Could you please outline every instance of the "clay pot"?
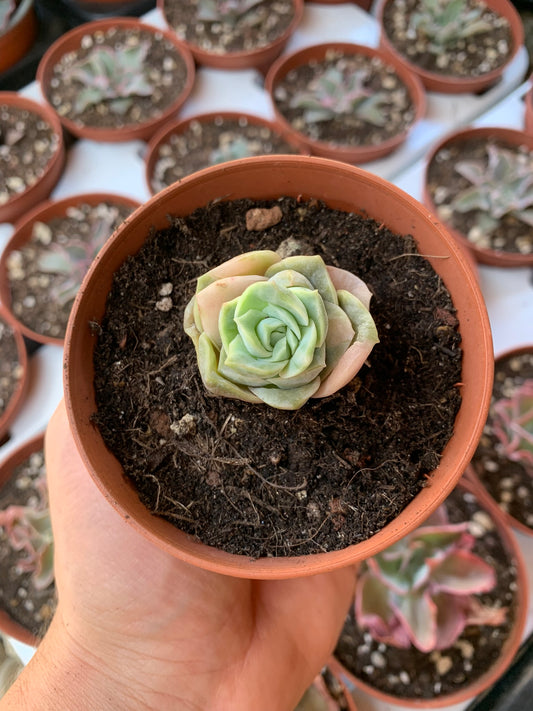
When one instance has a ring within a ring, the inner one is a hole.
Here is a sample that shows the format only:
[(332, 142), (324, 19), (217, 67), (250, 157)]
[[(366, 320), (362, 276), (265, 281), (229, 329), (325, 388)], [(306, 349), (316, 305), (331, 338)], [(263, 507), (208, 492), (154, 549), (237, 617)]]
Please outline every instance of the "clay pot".
[(9, 432), (10, 427), (24, 401), (24, 398), (29, 382), (28, 359), (27, 352), (22, 333), (19, 327), (2, 303), (0, 303), (0, 321), (11, 327), (16, 345), (18, 357), (18, 362), (22, 369), (22, 373), (17, 386), (5, 408), (0, 415), (0, 444)]
[[(247, 125), (268, 128), (274, 135), (281, 136), (293, 149), (294, 153), (306, 153), (305, 149), (291, 136), (281, 134), (278, 126), (267, 119), (242, 112), (219, 111), (209, 113), (199, 114), (180, 121), (168, 123), (154, 136), (148, 144), (144, 159), (145, 163), (145, 175), (147, 186), (152, 195), (156, 192), (153, 185), (153, 177), (155, 166), (159, 158), (159, 150), (162, 145), (169, 142), (172, 136), (178, 135), (187, 131), (191, 123), (196, 122), (202, 124), (213, 124), (217, 118), (232, 121), (245, 120)], [(208, 167), (208, 163), (201, 167)]]
[[(276, 120), (283, 131), (300, 141), (313, 155), (359, 164), (378, 159), (390, 154), (406, 140), (409, 131), (415, 123), (423, 117), (426, 105), (425, 94), (420, 82), (394, 58), (386, 55), (380, 50), (365, 46), (351, 43), (333, 43), (329, 42), (304, 48), (289, 55), (280, 57), (272, 66), (268, 72), (265, 81), (265, 87), (269, 94)], [(410, 128), (375, 145), (348, 146), (316, 140), (295, 129), (278, 108), (274, 95), (277, 86), (288, 73), (296, 68), (313, 62), (322, 61), (331, 50), (350, 56), (359, 55), (372, 58), (379, 58), (387, 65), (392, 66), (394, 70), (408, 90), (415, 107), (415, 114), (413, 122)]]
[[(65, 393), (69, 419), (78, 448), (90, 472), (103, 494), (129, 523), (158, 545), (177, 557), (204, 568), (235, 576), (260, 579), (300, 577), (342, 567), (363, 559), (390, 545), (422, 522), (444, 500), (467, 465), (477, 444), (486, 418), (492, 385), (493, 366), (491, 333), (482, 295), (475, 277), (454, 241), (423, 206), (399, 189), (374, 175), (340, 162), (301, 156), (263, 156), (226, 163), (199, 171), (155, 195), (126, 221), (99, 253), (84, 282), (73, 307), (65, 342)], [(93, 351), (96, 339), (88, 324), (102, 318), (114, 273), (128, 256), (138, 251), (152, 229), (158, 230), (167, 226), (167, 215), (184, 216), (215, 199), (271, 199), (286, 195), (318, 198), (331, 208), (365, 214), (400, 234), (411, 234), (447, 286), (456, 307), (463, 347), (462, 402), (456, 418), (454, 433), (443, 452), (439, 467), (430, 474), (431, 485), (422, 489), (398, 517), (369, 539), (342, 550), (305, 556), (251, 559), (198, 543), (168, 522), (151, 514), (139, 500), (138, 494), (124, 476), (120, 464), (106, 447), (92, 419), (95, 411)]]
[[(44, 434), (35, 435), (32, 439), (25, 442), (12, 452), (0, 466), (0, 489), (7, 483), (13, 474), (14, 470), (34, 453), (43, 449), (44, 443)], [(25, 627), (13, 619), (4, 609), (0, 608), (0, 630), (5, 634), (25, 644), (35, 647), (39, 644), (39, 640)]]
[(502, 74), (514, 57), (524, 42), (524, 30), (521, 18), (512, 3), (507, 0), (484, 0), (485, 4), (495, 12), (507, 19), (510, 24), (513, 41), (512, 50), (507, 60), (501, 67), (477, 77), (467, 78), (454, 77), (429, 71), (419, 67), (399, 52), (384, 31), (383, 26), (383, 13), (385, 7), (390, 0), (380, 0), (376, 10), (376, 15), (381, 28), (379, 44), (382, 49), (399, 61), (420, 79), (428, 91), (454, 94), (463, 93), (478, 93), (494, 84), (501, 78)]
[(65, 150), (62, 126), (56, 114), (48, 106), (23, 97), (15, 92), (0, 92), (0, 105), (4, 104), (10, 107), (15, 107), (36, 114), (49, 124), (54, 132), (58, 137), (58, 145), (57, 149), (50, 159), (42, 176), (32, 186), (28, 187), (22, 192), (14, 195), (4, 204), (0, 206), (0, 222), (13, 222), (35, 205), (49, 196), (61, 175), (65, 160)]
[(194, 84), (195, 70), (193, 58), (186, 46), (178, 40), (174, 33), (157, 28), (133, 18), (114, 17), (85, 23), (65, 33), (52, 44), (41, 59), (37, 69), (37, 77), (44, 99), (48, 102), (47, 94), (54, 67), (66, 53), (78, 50), (84, 36), (99, 31), (106, 31), (111, 28), (118, 29), (136, 28), (162, 37), (173, 45), (181, 56), (186, 65), (187, 75), (185, 86), (172, 103), (157, 116), (140, 123), (133, 123), (117, 128), (102, 127), (80, 124), (64, 115), (59, 117), (62, 124), (72, 135), (97, 141), (108, 142), (123, 142), (137, 139), (148, 140), (162, 125), (176, 114), (191, 93)]
[[(517, 130), (498, 127), (471, 127), (455, 131), (447, 135), (432, 148), (426, 158), (424, 180), (423, 202), (434, 214), (438, 215), (437, 207), (427, 189), (429, 167), (435, 156), (442, 148), (457, 141), (474, 140), (495, 138), (514, 146), (526, 146), (533, 152), (533, 136)], [(472, 242), (463, 234), (457, 230), (447, 225), (448, 230), (454, 238), (473, 254), (476, 261), (485, 265), (501, 267), (521, 267), (533, 265), (533, 253), (529, 254), (512, 253), (478, 246)]]
[(335, 656), (328, 662), (337, 675), (345, 678), (349, 687), (355, 687), (386, 704), (400, 705), (411, 709), (430, 709), (450, 706), (464, 702), (483, 692), (502, 676), (511, 663), (520, 645), (526, 623), (528, 607), (528, 575), (519, 545), (500, 510), (479, 484), (463, 477), (458, 486), (474, 495), (482, 507), (494, 521), (499, 535), (511, 559), (516, 563), (516, 606), (514, 624), (508, 638), (504, 644), (500, 655), (485, 672), (468, 686), (454, 692), (429, 698), (398, 697), (381, 691), (351, 674)]
[[(514, 356), (520, 356), (526, 354), (533, 354), (533, 344), (507, 350), (499, 355), (495, 359), (495, 370), (497, 367), (498, 363), (508, 359)], [(508, 521), (509, 525), (526, 535), (533, 536), (533, 527), (530, 527), (520, 520), (513, 516), (508, 512), (504, 511), (498, 507), (502, 516)], [(477, 473), (471, 462), (466, 469), (465, 476), (474, 484), (484, 489), (490, 498), (491, 494), (486, 488)]]
[[(204, 66), (218, 69), (233, 70), (238, 70), (254, 68), (265, 72), (274, 60), (280, 55), (288, 41), (302, 20), (304, 0), (293, 0), (294, 10), (294, 18), (283, 34), (271, 43), (265, 46), (255, 49), (220, 53), (210, 52), (197, 45), (187, 42), (188, 47), (197, 63)], [(165, 11), (165, 0), (157, 0), (157, 6), (161, 12), (169, 29), (173, 31), (172, 27), (169, 23)]]
[(37, 20), (35, 13), (33, 0), (22, 0), (10, 19), (7, 27), (4, 33), (0, 35), (0, 74), (17, 63), (28, 51), (32, 46), (36, 38), (38, 29)]
[(17, 327), (24, 336), (38, 343), (58, 345), (62, 346), (64, 339), (47, 336), (32, 329), (18, 319), (11, 309), (11, 300), (10, 281), (7, 266), (7, 261), (11, 252), (20, 249), (30, 241), (34, 224), (38, 221), (46, 223), (55, 218), (64, 216), (69, 208), (85, 203), (92, 206), (107, 201), (116, 204), (130, 206), (133, 210), (139, 206), (139, 202), (128, 197), (107, 193), (91, 193), (89, 194), (79, 194), (56, 201), (47, 201), (38, 205), (16, 224), (14, 232), (0, 255), (0, 300), (9, 311), (12, 319), (17, 323)]

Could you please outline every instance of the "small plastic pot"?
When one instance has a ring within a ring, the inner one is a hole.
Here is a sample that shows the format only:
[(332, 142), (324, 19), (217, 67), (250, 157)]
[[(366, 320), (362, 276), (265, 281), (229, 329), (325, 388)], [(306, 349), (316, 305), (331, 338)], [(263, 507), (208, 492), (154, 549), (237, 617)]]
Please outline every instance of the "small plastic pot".
[(83, 37), (97, 32), (104, 32), (109, 29), (139, 29), (158, 37), (162, 37), (173, 45), (185, 63), (187, 76), (183, 89), (159, 115), (138, 123), (132, 123), (116, 128), (93, 126), (81, 124), (65, 116), (58, 116), (65, 129), (75, 136), (102, 142), (123, 142), (137, 139), (148, 140), (161, 126), (178, 112), (192, 91), (195, 77), (195, 68), (192, 56), (185, 44), (179, 41), (175, 34), (142, 22), (135, 18), (114, 17), (85, 23), (67, 32), (56, 40), (46, 51), (37, 68), (37, 78), (44, 98), (54, 109), (47, 96), (54, 68), (64, 55), (70, 52), (74, 52), (80, 48)]
[[(424, 116), (426, 105), (425, 93), (420, 82), (394, 58), (377, 49), (362, 45), (350, 43), (329, 43), (310, 46), (278, 59), (268, 71), (265, 81), (265, 87), (269, 94), (276, 120), (282, 131), (293, 137), (306, 147), (314, 155), (359, 164), (379, 159), (396, 150), (406, 139), (414, 124)], [(295, 130), (292, 125), (278, 108), (275, 98), (276, 87), (285, 76), (294, 69), (310, 63), (322, 61), (331, 50), (349, 56), (360, 55), (371, 58), (381, 59), (385, 65), (391, 66), (408, 90), (414, 106), (414, 118), (410, 127), (376, 145), (366, 145), (354, 146), (335, 144), (324, 141), (314, 140), (305, 133)]]
[[(428, 190), (428, 174), (429, 168), (437, 153), (450, 144), (460, 141), (497, 139), (513, 146), (526, 146), (533, 152), (533, 134), (529, 135), (521, 131), (499, 127), (469, 127), (464, 129), (460, 129), (447, 135), (433, 147), (426, 157), (424, 179), (423, 203), (437, 216), (439, 211)], [(476, 245), (463, 234), (447, 224), (447, 228), (451, 234), (463, 247), (471, 252), (475, 260), (484, 265), (500, 267), (516, 267), (533, 266), (533, 254), (522, 254), (487, 248)]]
[(505, 63), (496, 69), (476, 77), (461, 78), (429, 71), (417, 66), (396, 49), (393, 43), (384, 31), (383, 24), (383, 15), (385, 7), (390, 0), (380, 0), (376, 10), (376, 15), (381, 28), (379, 44), (382, 49), (402, 63), (412, 73), (419, 77), (427, 91), (453, 94), (466, 93), (478, 93), (490, 87), (499, 81), (504, 71), (513, 59), (524, 42), (524, 30), (520, 16), (512, 3), (507, 0), (484, 0), (486, 5), (495, 12), (508, 20), (513, 40), (512, 49)]

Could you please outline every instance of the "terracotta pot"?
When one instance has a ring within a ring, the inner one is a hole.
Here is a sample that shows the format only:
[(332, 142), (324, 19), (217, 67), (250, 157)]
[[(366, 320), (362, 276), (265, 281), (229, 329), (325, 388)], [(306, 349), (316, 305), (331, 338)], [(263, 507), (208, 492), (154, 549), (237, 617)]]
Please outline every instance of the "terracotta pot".
[[(412, 126), (424, 116), (426, 105), (425, 94), (421, 83), (394, 58), (386, 55), (380, 50), (358, 44), (338, 42), (315, 45), (297, 51), (289, 55), (280, 57), (272, 66), (266, 76), (265, 83), (277, 121), (283, 131), (300, 141), (314, 155), (358, 164), (378, 159), (391, 153), (405, 141)], [(296, 68), (309, 63), (323, 60), (332, 49), (349, 56), (360, 55), (372, 58), (379, 58), (387, 65), (391, 66), (407, 88), (415, 107), (414, 123), (406, 130), (376, 145), (356, 146), (341, 145), (315, 140), (303, 133), (295, 130), (278, 108), (274, 96), (275, 88), (288, 73)]]
[(465, 702), (487, 689), (502, 675), (511, 663), (521, 643), (527, 618), (528, 606), (528, 575), (519, 545), (500, 510), (480, 485), (463, 477), (458, 486), (473, 494), (484, 509), (494, 521), (500, 537), (510, 557), (516, 564), (516, 613), (513, 627), (502, 649), (501, 654), (485, 672), (468, 686), (451, 693), (445, 694), (432, 698), (409, 698), (396, 696), (385, 693), (352, 675), (335, 656), (329, 663), (336, 674), (346, 679), (349, 686), (355, 687), (384, 703), (415, 709), (424, 709), (446, 707)]
[[(253, 68), (265, 72), (273, 61), (280, 55), (288, 41), (302, 20), (304, 0), (293, 0), (294, 10), (294, 18), (283, 34), (270, 44), (256, 49), (221, 53), (210, 52), (197, 45), (187, 42), (187, 45), (198, 64), (208, 67), (229, 70), (239, 70)], [(167, 18), (165, 11), (165, 0), (157, 0), (157, 6), (161, 12), (170, 30), (174, 31)]]
[(389, 54), (397, 59), (421, 80), (426, 89), (433, 92), (450, 93), (454, 94), (463, 93), (478, 93), (499, 81), (501, 76), (524, 42), (524, 30), (520, 16), (512, 3), (507, 0), (484, 0), (485, 4), (495, 12), (509, 20), (513, 43), (512, 51), (507, 60), (501, 67), (480, 76), (469, 78), (460, 78), (432, 72), (419, 67), (398, 51), (383, 30), (383, 14), (385, 6), (391, 0), (380, 0), (376, 10), (376, 15), (381, 28), (380, 37), (380, 47)]
[(0, 206), (0, 222), (13, 222), (35, 205), (49, 196), (61, 175), (65, 160), (65, 150), (62, 127), (57, 115), (48, 106), (23, 97), (15, 92), (0, 92), (0, 105), (4, 104), (10, 107), (14, 107), (31, 112), (36, 114), (49, 124), (54, 132), (58, 137), (58, 148), (50, 159), (41, 178), (35, 183), (22, 192), (13, 196), (4, 204)]
[(527, 92), (524, 97), (524, 131), (529, 134), (533, 136), (533, 83), (531, 87)]
[(35, 13), (33, 0), (22, 0), (9, 21), (6, 31), (0, 35), (0, 74), (17, 63), (27, 52), (32, 46), (36, 38), (38, 29), (37, 20)]
[(22, 369), (22, 374), (19, 379), (18, 384), (4, 410), (0, 415), (0, 444), (9, 432), (10, 427), (24, 401), (24, 397), (29, 383), (28, 358), (26, 348), (21, 331), (19, 327), (3, 304), (4, 303), (0, 303), (0, 321), (5, 323), (11, 327), (16, 345), (19, 363)]
[(38, 205), (16, 224), (14, 232), (0, 255), (0, 300), (10, 312), (11, 319), (16, 322), (18, 328), (24, 336), (36, 342), (46, 344), (63, 345), (64, 339), (51, 337), (35, 331), (19, 320), (12, 310), (11, 305), (10, 279), (8, 275), (7, 262), (12, 251), (20, 249), (31, 240), (33, 225), (38, 221), (46, 223), (55, 218), (64, 216), (69, 208), (85, 203), (92, 206), (107, 201), (121, 205), (129, 206), (134, 210), (139, 206), (139, 202), (128, 197), (107, 193), (91, 193), (89, 194), (79, 194), (56, 201), (47, 201)]
[(81, 125), (66, 116), (59, 117), (62, 124), (74, 136), (105, 142), (123, 142), (137, 139), (148, 140), (162, 125), (176, 114), (191, 93), (195, 77), (195, 69), (192, 55), (184, 44), (178, 40), (175, 34), (142, 22), (135, 18), (113, 17), (85, 23), (65, 33), (52, 44), (41, 59), (37, 69), (37, 78), (43, 96), (48, 103), (47, 93), (54, 67), (66, 53), (78, 50), (83, 37), (97, 31), (105, 31), (111, 28), (118, 29), (137, 28), (155, 35), (161, 36), (173, 45), (181, 56), (186, 66), (187, 76), (184, 88), (171, 104), (157, 116), (141, 123), (132, 123), (119, 128), (115, 128)]
[[(13, 474), (14, 470), (34, 453), (42, 449), (44, 445), (44, 435), (42, 433), (23, 443), (8, 456), (5, 461), (0, 464), (0, 489), (7, 483)], [(4, 633), (25, 644), (35, 647), (39, 644), (39, 640), (25, 627), (13, 619), (4, 609), (0, 608), (0, 630)]]
[[(157, 194), (134, 213), (100, 252), (84, 282), (73, 307), (65, 342), (65, 393), (69, 418), (78, 447), (87, 466), (103, 494), (129, 523), (157, 544), (183, 560), (214, 571), (247, 578), (286, 578), (310, 575), (345, 566), (367, 557), (388, 546), (421, 523), (446, 497), (465, 468), (475, 449), (485, 422), (491, 393), (493, 367), (491, 334), (483, 298), (474, 275), (454, 241), (423, 206), (399, 189), (376, 176), (340, 162), (301, 156), (265, 156), (234, 161), (199, 171)], [(94, 373), (92, 355), (96, 339), (88, 324), (102, 318), (113, 275), (126, 257), (138, 251), (151, 230), (167, 227), (167, 214), (183, 216), (221, 196), (225, 199), (270, 199), (285, 195), (318, 198), (332, 208), (366, 214), (399, 234), (412, 234), (450, 291), (457, 313), (463, 348), (462, 403), (456, 418), (454, 433), (443, 452), (439, 467), (430, 474), (431, 486), (424, 487), (400, 515), (368, 540), (338, 551), (305, 556), (250, 559), (198, 543), (163, 519), (152, 515), (140, 502), (137, 493), (124, 477), (119, 463), (106, 447), (91, 418), (96, 409), (93, 386)]]
[[(507, 350), (499, 355), (495, 359), (495, 369), (499, 363), (513, 356), (520, 356), (524, 354), (533, 354), (533, 344)], [(499, 509), (502, 516), (506, 518), (509, 524), (524, 534), (529, 536), (533, 536), (533, 528), (527, 525), (507, 512)], [(473, 484), (482, 488), (490, 498), (491, 494), (487, 490), (471, 462), (466, 469), (465, 475)]]
[[(442, 148), (457, 141), (496, 138), (514, 146), (526, 146), (533, 152), (533, 136), (517, 130), (498, 127), (470, 127), (455, 131), (447, 135), (432, 148), (426, 158), (424, 181), (423, 203), (436, 215), (438, 215), (437, 207), (427, 189), (429, 167), (435, 156)], [(503, 267), (521, 267), (533, 265), (533, 253), (529, 254), (511, 253), (477, 246), (459, 231), (447, 225), (447, 228), (453, 237), (467, 249), (471, 251), (476, 261), (484, 265)]]
[(218, 118), (236, 121), (240, 119), (245, 119), (248, 125), (269, 128), (273, 134), (280, 136), (293, 148), (295, 153), (307, 153), (302, 145), (292, 136), (282, 134), (278, 126), (269, 120), (248, 113), (225, 111), (219, 111), (196, 115), (180, 121), (168, 123), (150, 140), (144, 157), (145, 165), (145, 177), (148, 188), (152, 195), (156, 192), (152, 184), (153, 175), (156, 163), (159, 157), (159, 151), (161, 146), (169, 141), (172, 136), (180, 134), (186, 131), (192, 122), (198, 122), (202, 124), (211, 124)]

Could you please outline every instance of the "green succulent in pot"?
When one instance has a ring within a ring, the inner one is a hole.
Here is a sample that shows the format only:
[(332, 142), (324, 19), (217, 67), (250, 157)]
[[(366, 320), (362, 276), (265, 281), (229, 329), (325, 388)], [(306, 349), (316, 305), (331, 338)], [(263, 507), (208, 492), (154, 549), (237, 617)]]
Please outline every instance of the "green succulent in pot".
[(195, 344), (199, 368), (204, 385), (214, 394), (289, 410), (299, 409), (310, 397), (327, 397), (348, 383), (362, 366), (378, 339), (376, 328), (368, 309), (371, 295), (365, 282), (347, 271), (326, 265), (320, 256), (294, 256), (283, 259), (276, 252), (264, 250), (238, 255), (198, 278), (196, 292), (185, 310), (184, 328)]

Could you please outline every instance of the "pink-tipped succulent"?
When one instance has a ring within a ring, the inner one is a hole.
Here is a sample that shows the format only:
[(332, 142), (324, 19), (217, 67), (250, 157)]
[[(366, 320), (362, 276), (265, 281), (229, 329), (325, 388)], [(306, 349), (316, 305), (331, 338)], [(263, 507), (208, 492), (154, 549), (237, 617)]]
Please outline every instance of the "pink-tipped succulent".
[(387, 101), (385, 92), (375, 92), (367, 86), (368, 72), (363, 69), (351, 71), (344, 70), (336, 66), (330, 66), (309, 83), (307, 88), (294, 94), (290, 101), (290, 106), (294, 108), (303, 109), (303, 115), (306, 123), (313, 123), (332, 120), (340, 116), (352, 115), (362, 120), (377, 126), (383, 126), (385, 122), (383, 106)]
[(0, 0), (0, 35), (5, 32), (8, 27), (11, 17), (16, 8), (16, 4), (15, 0)]
[(260, 4), (264, 0), (199, 0), (198, 7), (197, 20), (204, 22), (223, 22), (227, 24), (233, 25), (254, 7)]
[(150, 47), (149, 41), (142, 41), (135, 45), (114, 48), (107, 46), (95, 46), (86, 57), (75, 64), (69, 70), (66, 76), (81, 83), (82, 87), (75, 101), (74, 110), (77, 115), (89, 107), (105, 102), (111, 112), (123, 116), (134, 103), (134, 98), (152, 96), (153, 87), (148, 78), (145, 60)]
[(492, 423), (493, 431), (499, 442), (500, 453), (511, 460), (520, 463), (529, 474), (533, 477), (533, 379), (526, 379), (513, 393), (510, 398), (501, 398), (494, 403), (492, 409)]
[(205, 387), (213, 394), (289, 410), (299, 409), (310, 397), (327, 397), (348, 383), (362, 366), (378, 339), (374, 322), (369, 312), (370, 292), (363, 280), (344, 270), (326, 266), (320, 256), (295, 256), (282, 259), (275, 251), (263, 250), (243, 254), (225, 262), (198, 278), (196, 292), (184, 312), (184, 328), (195, 344), (199, 369)]
[(506, 608), (485, 606), (476, 595), (490, 591), (496, 583), (494, 569), (473, 552), (474, 538), (468, 531), (468, 523), (452, 524), (448, 522), (445, 508), (441, 507), (427, 523), (381, 553), (369, 559), (363, 564), (356, 588), (355, 613), (358, 626), (369, 631), (375, 640), (402, 648), (408, 648), (412, 645), (424, 652), (449, 648), (467, 626), (474, 624), (498, 626), (506, 620)]
[(0, 512), (0, 526), (4, 529), (12, 549), (21, 553), (17, 565), (21, 572), (31, 573), (33, 584), (36, 589), (43, 590), (49, 586), (54, 580), (53, 558), (54, 547), (49, 509), (38, 510), (31, 506), (19, 506), (13, 505)]

